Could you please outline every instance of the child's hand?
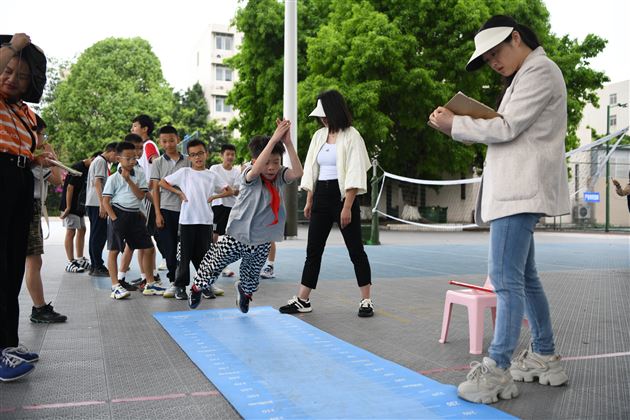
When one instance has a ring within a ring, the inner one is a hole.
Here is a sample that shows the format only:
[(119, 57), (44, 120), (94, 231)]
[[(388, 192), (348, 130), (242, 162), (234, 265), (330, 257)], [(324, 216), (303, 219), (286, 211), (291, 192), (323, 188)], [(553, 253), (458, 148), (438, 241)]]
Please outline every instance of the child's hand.
[(235, 195), (234, 189), (230, 186), (229, 185), (225, 187), (224, 188), (223, 190), (231, 196)]
[(290, 121), (286, 120), (281, 120), (277, 119), (276, 121), (277, 127), (275, 131), (270, 140), (271, 143), (276, 143), (281, 140), (285, 137), (287, 132), (290, 128)]
[(183, 191), (179, 191), (179, 193), (177, 194), (182, 202), (186, 202), (188, 201), (186, 196)]
[(619, 182), (617, 180), (613, 179), (612, 178), (612, 183), (614, 184), (616, 188), (620, 188), (621, 187)]
[(121, 174), (123, 178), (124, 179), (128, 181), (130, 179), (131, 175), (130, 171), (121, 166), (120, 165), (121, 170)]

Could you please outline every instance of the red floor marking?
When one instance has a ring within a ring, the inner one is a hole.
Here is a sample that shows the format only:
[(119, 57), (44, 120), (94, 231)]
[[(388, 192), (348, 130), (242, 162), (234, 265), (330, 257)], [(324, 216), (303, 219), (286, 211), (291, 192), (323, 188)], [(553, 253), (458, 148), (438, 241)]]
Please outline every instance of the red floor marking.
[(39, 404), (21, 407), (25, 410), (35, 410), (56, 408), (78, 407), (85, 406), (98, 405), (105, 404), (105, 401), (85, 401), (81, 402), (58, 403), (46, 404)]
[(12, 412), (16, 411), (16, 408), (14, 407), (0, 407), (0, 413), (5, 413)]
[(112, 399), (111, 402), (113, 403), (128, 402), (151, 401), (167, 400), (172, 399), (176, 399), (183, 398), (187, 396), (187, 394), (180, 393), (182, 394), (171, 394), (156, 396), (146, 396), (127, 398)]
[(615, 357), (630, 356), (630, 352), (620, 352), (616, 353), (612, 353), (596, 355), (584, 356), (562, 357), (561, 361), (562, 360), (568, 360), (566, 361), (575, 360), (588, 360), (592, 359), (609, 358)]
[[(580, 356), (562, 357), (561, 360), (566, 361), (574, 361), (607, 358), (617, 357), (630, 356), (630, 352), (620, 352), (616, 353), (611, 353), (595, 355)], [(440, 373), (456, 371), (462, 371), (470, 369), (470, 365), (461, 365), (457, 366), (442, 368), (437, 368), (426, 370), (418, 371), (418, 373), (425, 375), (437, 374)]]
[(219, 392), (217, 391), (209, 391), (205, 392), (194, 392), (189, 395), (193, 396), (214, 396), (219, 395)]

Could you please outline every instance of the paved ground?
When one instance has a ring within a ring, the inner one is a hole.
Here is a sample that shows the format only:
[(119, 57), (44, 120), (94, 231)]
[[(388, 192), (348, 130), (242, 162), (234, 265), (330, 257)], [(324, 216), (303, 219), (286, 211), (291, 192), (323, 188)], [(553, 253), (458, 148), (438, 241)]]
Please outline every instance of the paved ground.
[[(116, 301), (109, 298), (108, 280), (64, 272), (63, 231), (58, 221), (52, 221), (52, 236), (47, 242), (43, 273), (47, 298), (58, 311), (69, 316), (68, 323), (56, 325), (36, 325), (29, 322), (31, 301), (24, 287), (21, 297), (22, 311), (20, 330), (22, 342), (42, 355), (35, 372), (23, 381), (0, 385), (0, 418), (238, 418), (240, 417), (150, 315), (157, 311), (187, 310), (186, 302), (134, 294), (130, 300)], [(314, 311), (301, 319), (346, 341), (445, 383), (457, 384), (465, 376), (467, 364), (479, 358), (468, 354), (467, 317), (464, 308), (455, 307), (448, 343), (438, 344), (444, 298), (450, 279), (479, 283), (485, 279), (488, 232), (434, 233), (382, 231), (382, 245), (367, 248), (373, 270), (376, 317), (362, 320), (356, 316), (359, 297), (352, 270), (338, 231), (331, 234), (318, 289), (312, 296)], [(565, 365), (571, 379), (569, 386), (550, 388), (535, 384), (520, 384), (521, 395), (517, 399), (499, 402), (496, 407), (519, 417), (564, 419), (585, 418), (617, 419), (630, 418), (630, 290), (630, 240), (628, 235), (538, 232), (536, 236), (539, 270), (550, 301), (558, 351), (565, 357)], [(298, 238), (279, 245), (276, 279), (264, 281), (252, 305), (279, 307), (296, 292), (303, 264), (306, 232), (301, 228)], [(233, 307), (234, 294), (230, 279), (222, 279), (227, 296), (202, 303), (201, 309)], [(487, 315), (484, 350), (488, 345), (492, 335)], [(528, 343), (528, 332), (522, 332), (521, 348)]]

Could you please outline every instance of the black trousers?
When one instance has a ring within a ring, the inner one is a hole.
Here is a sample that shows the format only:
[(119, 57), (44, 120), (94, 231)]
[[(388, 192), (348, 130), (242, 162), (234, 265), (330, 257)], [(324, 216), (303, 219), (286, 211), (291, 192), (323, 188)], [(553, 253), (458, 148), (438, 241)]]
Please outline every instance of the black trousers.
[(28, 164), (23, 168), (19, 168), (16, 162), (9, 157), (3, 157), (0, 161), (0, 196), (4, 198), (0, 208), (0, 348), (15, 347), (19, 344), (18, 334), (19, 316), (19, 306), (18, 299), (24, 275), (28, 233), (33, 212), (33, 175)]
[(164, 219), (164, 228), (159, 230), (159, 234), (157, 238), (157, 242), (166, 260), (168, 271), (167, 276), (170, 282), (174, 284), (177, 267), (177, 257), (176, 259), (178, 237), (179, 221), (180, 212), (161, 209), (161, 212)]
[[(340, 224), (340, 215), (343, 205), (337, 180), (318, 181), (315, 188), (308, 233), (306, 262), (303, 270), (301, 284), (312, 289), (316, 288), (320, 270), (322, 257), (327, 239), (334, 223)], [(351, 223), (341, 231), (345, 244), (352, 262), (359, 287), (371, 284), (371, 271), (367, 255), (364, 250), (361, 235), (360, 208), (356, 198), (351, 209)]]
[(88, 216), (90, 223), (89, 250), (90, 262), (93, 269), (104, 267), (104, 263), (102, 255), (107, 239), (107, 219), (99, 217), (99, 206), (86, 206), (86, 213)]
[(197, 271), (206, 253), (212, 245), (212, 239), (213, 225), (179, 225), (180, 231), (181, 254), (180, 261), (175, 280), (175, 286), (180, 287), (188, 286), (190, 282), (190, 261)]

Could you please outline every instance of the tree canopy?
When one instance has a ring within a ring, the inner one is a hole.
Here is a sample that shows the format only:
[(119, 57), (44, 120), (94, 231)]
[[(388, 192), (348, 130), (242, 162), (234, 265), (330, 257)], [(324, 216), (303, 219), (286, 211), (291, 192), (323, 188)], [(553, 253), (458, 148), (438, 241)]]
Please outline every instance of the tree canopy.
[[(595, 91), (607, 80), (606, 76), (589, 68), (589, 60), (603, 50), (606, 41), (595, 35), (588, 35), (582, 42), (552, 33), (549, 22), (549, 14), (541, 0), (473, 0), (469, 1), (449, 0), (438, 2), (431, 0), (304, 0), (298, 3), (298, 74), (299, 88), (298, 133), (300, 154), (304, 156), (310, 138), (318, 123), (307, 116), (314, 106), (316, 94), (335, 87), (344, 94), (353, 113), (355, 125), (366, 141), (371, 156), (378, 155), (381, 165), (391, 171), (414, 177), (438, 179), (448, 174), (468, 173), (483, 161), (485, 150), (483, 145), (467, 146), (454, 142), (426, 125), (427, 117), (436, 106), (444, 103), (459, 90), (492, 106), (501, 88), (500, 78), (488, 69), (469, 74), (463, 69), (474, 47), (473, 38), (479, 27), (493, 14), (507, 14), (532, 28), (538, 35), (547, 53), (562, 69), (567, 84), (569, 121), (567, 149), (577, 146), (576, 130), (585, 104), (596, 101)], [(275, 118), (282, 114), (283, 29), (284, 5), (274, 0), (251, 0), (236, 14), (235, 25), (244, 35), (241, 51), (228, 63), (239, 71), (239, 79), (228, 98), (240, 112), (237, 126), (246, 141), (251, 135), (273, 131)]]
[(58, 83), (50, 103), (45, 107), (43, 114), (58, 152), (67, 159), (76, 160), (84, 158), (93, 152), (100, 149), (108, 142), (121, 140), (128, 133), (132, 118), (145, 112), (153, 117), (157, 125), (161, 122), (171, 122), (175, 102), (172, 90), (163, 77), (159, 60), (152, 51), (149, 43), (141, 38), (124, 39), (116, 38), (108, 38), (95, 44), (86, 50), (69, 69), (68, 77)]

